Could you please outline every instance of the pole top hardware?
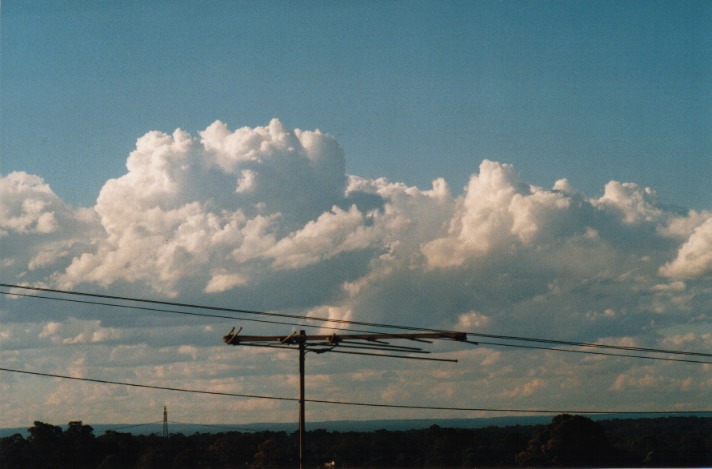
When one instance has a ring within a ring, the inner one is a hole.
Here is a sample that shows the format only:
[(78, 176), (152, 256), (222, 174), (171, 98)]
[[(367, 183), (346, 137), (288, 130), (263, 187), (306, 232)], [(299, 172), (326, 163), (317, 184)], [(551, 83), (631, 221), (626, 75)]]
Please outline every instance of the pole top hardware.
[(222, 339), (228, 345), (238, 345), (275, 348), (285, 348), (299, 351), (300, 392), (299, 403), (299, 468), (303, 469), (305, 460), (304, 443), (306, 433), (305, 428), (305, 401), (304, 396), (305, 356), (306, 352), (310, 351), (318, 354), (328, 352), (349, 354), (449, 362), (457, 362), (457, 360), (442, 358), (428, 358), (412, 355), (431, 353), (419, 346), (395, 344), (389, 342), (396, 339), (407, 340), (418, 343), (432, 343), (429, 339), (442, 339), (473, 343), (467, 340), (467, 333), (448, 331), (435, 331), (412, 333), (385, 333), (353, 334), (307, 335), (303, 329), (285, 336), (238, 336), (242, 328), (236, 331), (234, 327)]
[[(223, 337), (223, 341), (229, 345), (236, 345), (278, 348), (290, 348), (294, 345), (304, 345), (306, 351), (311, 351), (318, 354), (328, 352), (402, 358), (436, 361), (458, 362), (453, 359), (427, 358), (410, 354), (428, 354), (432, 353), (418, 345), (400, 344), (392, 344), (392, 340), (406, 340), (418, 343), (432, 343), (432, 340), (441, 339), (472, 343), (467, 338), (467, 333), (452, 331), (434, 331), (410, 333), (392, 333), (318, 334), (308, 335), (302, 330), (283, 336), (258, 336), (238, 335), (242, 328), (238, 329), (232, 328), (228, 334)], [(372, 353), (374, 352), (388, 352), (386, 353)]]

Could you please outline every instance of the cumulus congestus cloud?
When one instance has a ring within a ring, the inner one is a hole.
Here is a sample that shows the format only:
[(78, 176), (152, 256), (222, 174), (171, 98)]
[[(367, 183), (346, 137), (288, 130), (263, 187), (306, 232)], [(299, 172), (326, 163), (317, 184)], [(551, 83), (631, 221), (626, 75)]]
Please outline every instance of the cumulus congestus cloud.
[(63, 270), (73, 257), (91, 249), (93, 244), (103, 239), (103, 234), (95, 212), (90, 209), (75, 209), (65, 204), (39, 176), (17, 171), (0, 177), (0, 263), (4, 276), (20, 281), (39, 282), (48, 282)]
[[(603, 282), (613, 282), (622, 291), (643, 291), (651, 303), (664, 283), (684, 277), (687, 288), (712, 271), (709, 255), (711, 213), (669, 211), (657, 202), (654, 190), (612, 180), (597, 199), (577, 192), (565, 178), (549, 189), (526, 184), (512, 165), (484, 160), (461, 195), (453, 195), (444, 180), (435, 178), (432, 188), (425, 190), (382, 179), (370, 180), (347, 174), (344, 151), (335, 139), (318, 131), (288, 130), (275, 118), (267, 126), (232, 130), (218, 120), (195, 137), (180, 129), (170, 134), (152, 131), (140, 138), (128, 158), (126, 175), (105, 182), (93, 210), (68, 208), (38, 176), (15, 172), (2, 178), (2, 235), (4, 246), (22, 246), (5, 252), (3, 264), (22, 279), (70, 288), (81, 284), (136, 285), (170, 297), (189, 290), (212, 294), (237, 290), (260, 296), (274, 284), (295, 284), (290, 293), (308, 289), (300, 278), (307, 271), (314, 286), (306, 303), (287, 298), (273, 303), (285, 307), (300, 305), (383, 319), (395, 314), (405, 320), (439, 312), (438, 322), (454, 324), (470, 312), (508, 316), (520, 306), (534, 311), (545, 297), (574, 315), (587, 312), (576, 298), (564, 298)], [(615, 298), (608, 304), (589, 306), (612, 311), (631, 299)]]
[[(708, 348), (710, 339), (712, 212), (671, 208), (658, 200), (654, 190), (629, 182), (609, 181), (599, 197), (583, 194), (564, 178), (548, 188), (532, 185), (509, 164), (485, 160), (475, 167), (463, 193), (455, 193), (442, 178), (434, 178), (431, 188), (417, 188), (383, 178), (369, 179), (346, 173), (346, 153), (335, 139), (318, 131), (290, 130), (274, 119), (267, 126), (232, 130), (219, 120), (195, 136), (179, 129), (171, 134), (153, 131), (139, 138), (127, 161), (125, 175), (105, 182), (94, 207), (78, 208), (65, 204), (38, 175), (16, 172), (0, 177), (0, 263), (4, 281), (144, 296), (261, 310), (283, 310), (314, 316), (636, 346)], [(0, 337), (3, 359), (10, 364), (28, 361), (37, 369), (66, 372), (67, 362), (78, 376), (92, 373), (140, 381), (162, 378), (161, 384), (188, 385), (207, 390), (269, 394), (288, 380), (292, 369), (279, 358), (259, 367), (251, 350), (239, 364), (219, 341), (225, 321), (121, 312), (105, 308), (86, 312), (7, 300)], [(514, 355), (484, 345), (458, 353), (468, 366), (440, 373), (436, 388), (422, 373), (394, 365), (388, 373), (354, 362), (327, 362), (310, 377), (314, 391), (395, 403), (406, 380), (414, 395), (472, 405), (471, 389), (492, 406), (548, 407), (547, 396), (558, 395), (562, 406), (591, 401), (590, 388), (612, 393), (648, 393), (629, 402), (664, 402), (684, 391), (686, 402), (703, 402), (712, 382), (681, 367), (585, 359), (572, 363), (559, 356)], [(68, 405), (101, 407), (106, 396), (129, 405), (133, 396), (87, 385), (81, 393), (70, 383), (55, 388), (45, 404), (62, 413)], [(260, 400), (233, 404), (232, 408), (260, 420), (267, 405), (274, 419), (290, 418), (290, 410), (279, 412)], [(11, 402), (3, 410), (22, 419)], [(597, 403), (606, 408), (605, 392)]]
[(318, 255), (326, 259), (340, 251), (360, 248), (363, 243), (344, 246), (333, 219), (346, 220), (342, 215), (361, 216), (354, 208), (342, 209), (346, 180), (344, 151), (332, 138), (315, 131), (285, 130), (279, 121), (274, 120), (267, 126), (230, 131), (222, 122), (215, 122), (195, 138), (180, 129), (170, 135), (152, 131), (138, 140), (136, 149), (128, 158), (126, 175), (105, 183), (95, 207), (107, 236), (94, 252), (88, 252), (75, 259), (62, 278), (67, 285), (91, 281), (106, 286), (118, 281), (148, 283), (152, 288), (165, 294), (176, 295), (181, 281), (201, 282), (206, 292), (222, 291), (252, 282), (255, 269), (269, 269), (314, 262), (301, 256), (307, 238), (322, 237), (322, 250), (333, 249)]

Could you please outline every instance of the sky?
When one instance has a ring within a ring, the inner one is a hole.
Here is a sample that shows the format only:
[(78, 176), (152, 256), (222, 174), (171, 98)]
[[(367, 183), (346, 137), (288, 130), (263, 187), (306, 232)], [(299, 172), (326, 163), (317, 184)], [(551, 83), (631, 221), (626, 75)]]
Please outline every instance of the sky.
[[(4, 2), (0, 8), (0, 283), (335, 319), (501, 335), (709, 353), (712, 344), (712, 7), (708, 2), (576, 1), (350, 1), (251, 2), (141, 1), (137, 2)], [(707, 409), (712, 385), (712, 365), (513, 348), (499, 344), (432, 344), (433, 356), (459, 360), (454, 364), (328, 354), (307, 356), (307, 398), (379, 403), (495, 409), (568, 409), (646, 411)], [(11, 296), (7, 287), (0, 299), (0, 363), (6, 368), (95, 379), (266, 396), (297, 397), (297, 360), (293, 351), (227, 347), (220, 339), (232, 326), (242, 326), (245, 334), (286, 335), (302, 326), (200, 317)], [(205, 423), (285, 422), (297, 420), (294, 402), (178, 393), (31, 376), (0, 372), (0, 427), (29, 426), (34, 422), (134, 423), (160, 420), (166, 404), (177, 421)], [(313, 405), (307, 409), (307, 420), (492, 416), (495, 412), (455, 412)]]

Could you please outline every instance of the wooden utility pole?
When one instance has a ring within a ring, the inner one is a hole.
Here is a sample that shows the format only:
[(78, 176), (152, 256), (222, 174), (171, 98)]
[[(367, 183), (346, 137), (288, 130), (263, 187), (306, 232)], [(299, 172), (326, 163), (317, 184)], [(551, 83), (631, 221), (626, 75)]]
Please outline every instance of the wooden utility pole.
[(305, 430), (305, 365), (306, 343), (306, 337), (305, 333), (302, 329), (297, 337), (297, 339), (299, 354), (299, 432), (299, 467), (302, 469), (305, 461), (305, 454), (304, 454), (306, 431)]
[(416, 343), (431, 343), (430, 339), (444, 339), (462, 342), (469, 342), (465, 333), (449, 331), (442, 331), (411, 333), (344, 334), (318, 335), (307, 335), (304, 330), (285, 336), (239, 336), (241, 328), (235, 332), (235, 328), (222, 338), (226, 344), (275, 348), (285, 348), (294, 349), (295, 344), (299, 354), (299, 467), (302, 469), (306, 463), (305, 444), (306, 433), (305, 428), (305, 356), (307, 351), (322, 353), (326, 352), (401, 358), (447, 362), (458, 362), (454, 359), (432, 358), (410, 355), (414, 354), (427, 354), (431, 353), (418, 346), (408, 345), (394, 345), (387, 341), (396, 339), (412, 341)]

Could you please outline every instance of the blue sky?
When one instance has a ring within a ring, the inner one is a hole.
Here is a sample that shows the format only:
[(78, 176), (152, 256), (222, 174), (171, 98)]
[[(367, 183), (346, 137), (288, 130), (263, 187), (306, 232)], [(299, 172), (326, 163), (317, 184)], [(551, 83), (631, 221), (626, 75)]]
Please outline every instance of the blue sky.
[(349, 173), (370, 177), (385, 177), (423, 187), (442, 175), (458, 191), (483, 158), (512, 163), (532, 182), (548, 187), (564, 176), (589, 195), (600, 194), (605, 183), (612, 179), (653, 187), (668, 203), (703, 209), (711, 198), (710, 83), (711, 70), (710, 7), (706, 2), (263, 2), (149, 2), (108, 3), (58, 2), (6, 3), (2, 9), (2, 101), (3, 107), (2, 172), (20, 169), (43, 175), (57, 192), (73, 204), (92, 205), (104, 180), (119, 176), (136, 139), (148, 130), (171, 131), (179, 127), (194, 133), (219, 118), (235, 127), (262, 125), (274, 116), (294, 128), (319, 129), (336, 137), (346, 150)]
[[(162, 1), (58, 2), (4, 2), (1, 9), (0, 282), (356, 321), (704, 353), (712, 349), (712, 101), (712, 7), (709, 2), (441, 1), (297, 2)], [(310, 354), (307, 391), (310, 398), (494, 409), (585, 409), (619, 411), (699, 410), (707, 408), (712, 387), (712, 365), (525, 350), (499, 345), (434, 347), (438, 355), (459, 360), (458, 365), (434, 367)], [(294, 396), (295, 356), (280, 352), (228, 349), (219, 339), (233, 326), (244, 326), (246, 334), (288, 334), (292, 326), (117, 310), (13, 297), (6, 287), (0, 296), (0, 360), (6, 367), (81, 377), (267, 396)], [(0, 426), (29, 426), (34, 419), (49, 422), (136, 423), (169, 407), (175, 420), (208, 423), (294, 421), (295, 407), (274, 401), (191, 396), (6, 374), (0, 375)], [(308, 420), (449, 417), (441, 412), (315, 407), (308, 409)], [(452, 417), (491, 416), (486, 411)]]

